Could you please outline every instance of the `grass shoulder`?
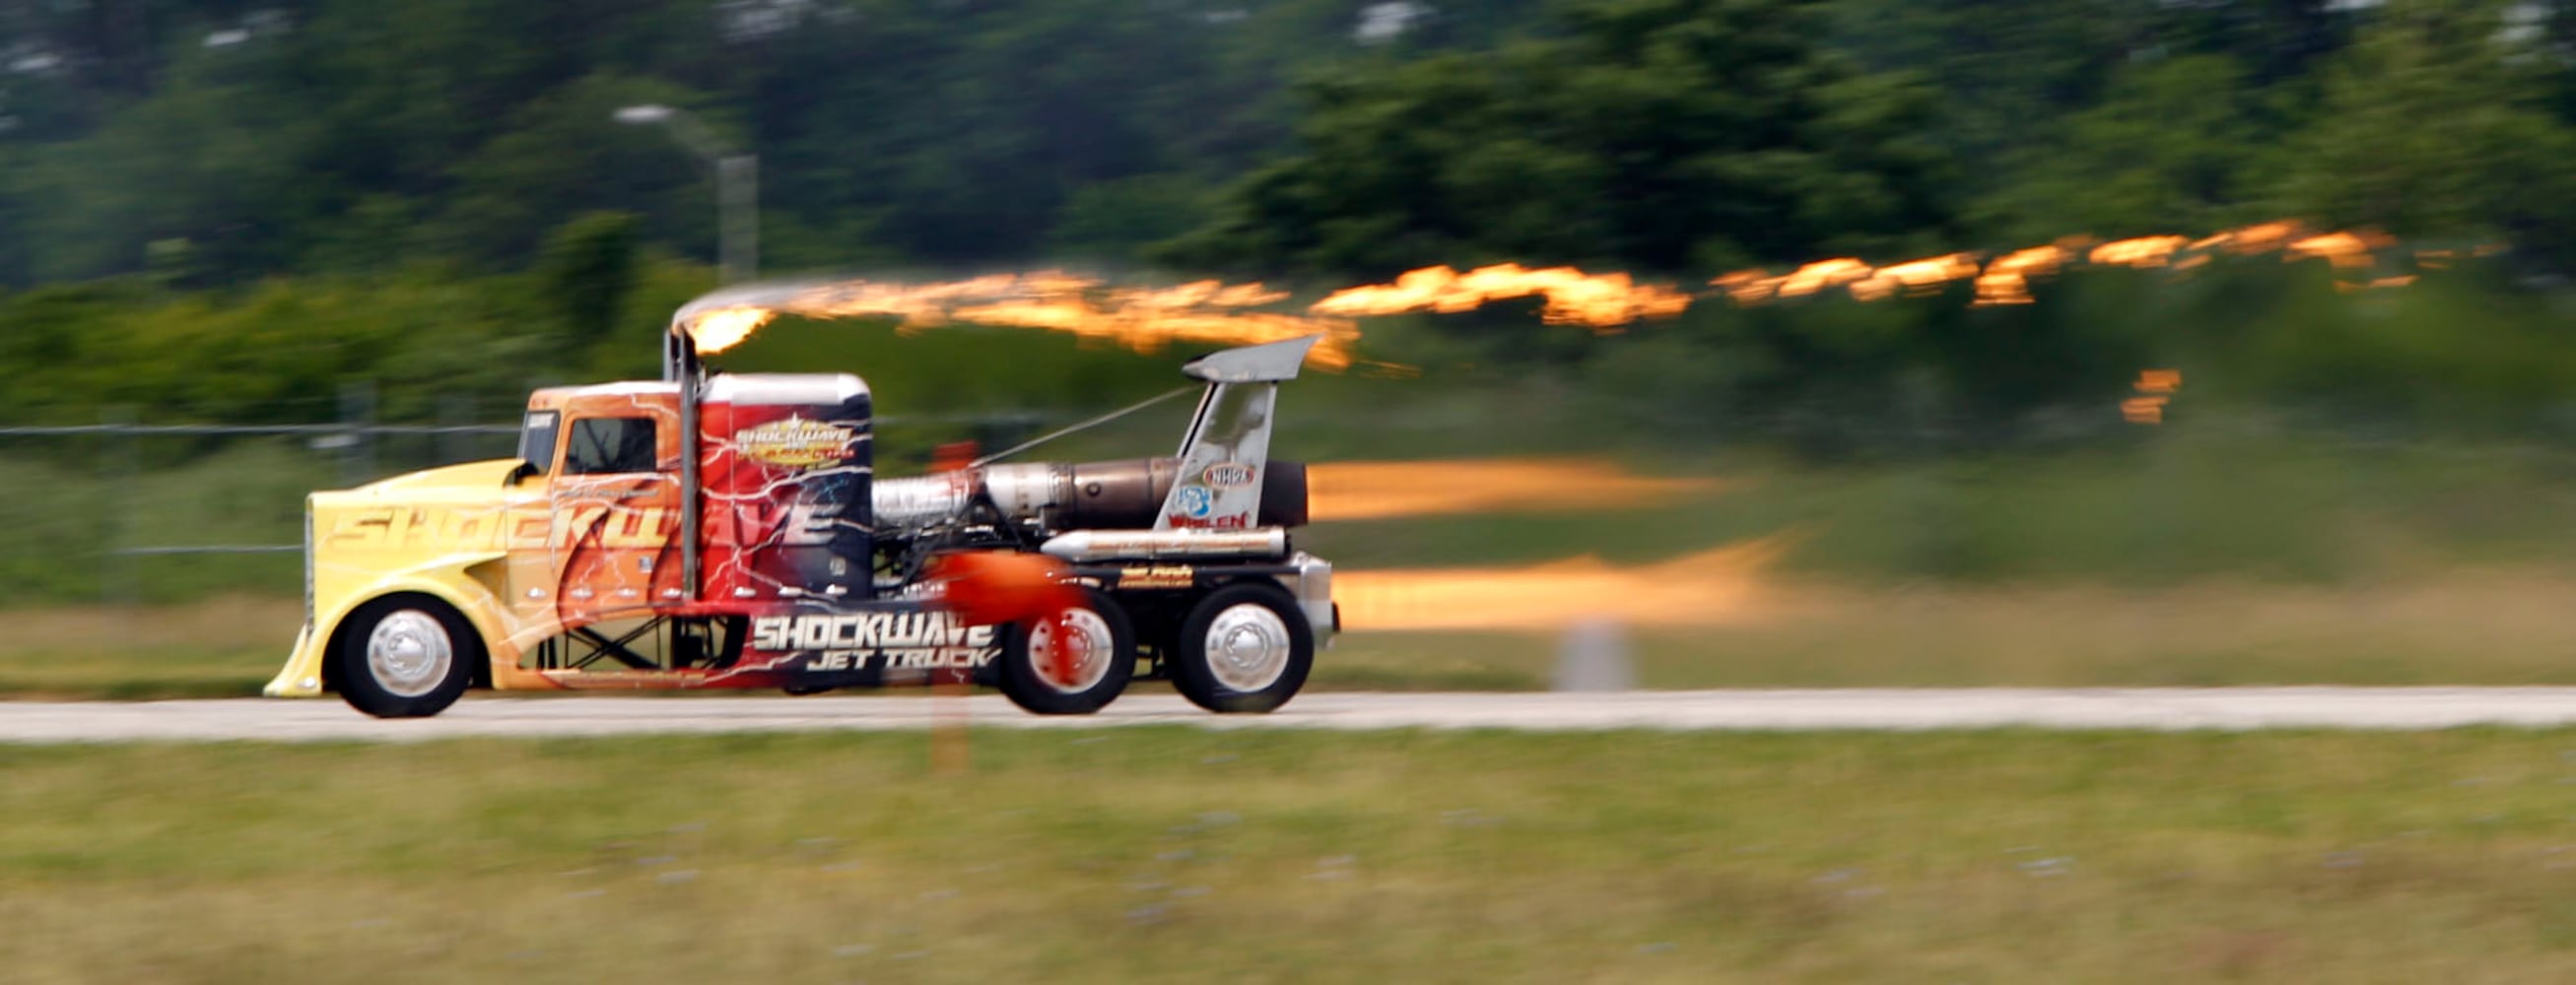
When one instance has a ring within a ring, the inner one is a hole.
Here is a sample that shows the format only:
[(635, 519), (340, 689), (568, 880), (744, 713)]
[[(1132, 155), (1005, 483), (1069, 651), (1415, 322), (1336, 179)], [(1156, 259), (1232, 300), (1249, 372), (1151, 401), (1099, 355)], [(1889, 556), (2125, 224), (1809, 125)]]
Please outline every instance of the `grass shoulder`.
[[(708, 977), (1125, 980), (1239, 974), (1268, 979), (1620, 979), (2044, 980), (2237, 976), (2372, 981), (2455, 973), (2548, 980), (2576, 972), (2576, 865), (2566, 790), (2576, 733), (2479, 730), (2433, 733), (1775, 735), (1233, 732), (1141, 727), (1097, 733), (977, 731), (967, 773), (934, 774), (925, 735), (799, 735), (364, 745), (134, 745), (0, 749), (13, 825), (0, 829), (0, 877), (19, 981), (128, 980), (183, 966), (211, 979), (341, 979), (381, 973), (386, 954), (428, 978), (704, 980)], [(561, 920), (612, 913), (572, 934)]]

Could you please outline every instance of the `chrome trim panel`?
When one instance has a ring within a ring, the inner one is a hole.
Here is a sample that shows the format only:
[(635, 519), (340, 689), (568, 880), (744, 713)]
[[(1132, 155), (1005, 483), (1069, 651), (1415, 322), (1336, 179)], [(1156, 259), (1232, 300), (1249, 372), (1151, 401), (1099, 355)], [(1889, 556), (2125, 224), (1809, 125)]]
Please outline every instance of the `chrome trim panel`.
[(1278, 579), (1296, 598), (1320, 645), (1328, 647), (1340, 629), (1331, 590), (1332, 576), (1331, 563), (1306, 552), (1298, 551), (1288, 561), (1294, 573), (1278, 575)]

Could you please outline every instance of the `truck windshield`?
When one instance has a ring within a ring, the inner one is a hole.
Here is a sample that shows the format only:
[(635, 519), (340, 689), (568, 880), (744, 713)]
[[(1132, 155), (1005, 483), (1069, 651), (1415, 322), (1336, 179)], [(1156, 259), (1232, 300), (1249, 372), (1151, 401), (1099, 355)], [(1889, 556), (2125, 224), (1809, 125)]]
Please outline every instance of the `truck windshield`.
[(551, 470), (559, 427), (559, 413), (551, 410), (531, 412), (525, 418), (518, 451), (520, 458), (531, 466), (537, 475), (544, 475)]

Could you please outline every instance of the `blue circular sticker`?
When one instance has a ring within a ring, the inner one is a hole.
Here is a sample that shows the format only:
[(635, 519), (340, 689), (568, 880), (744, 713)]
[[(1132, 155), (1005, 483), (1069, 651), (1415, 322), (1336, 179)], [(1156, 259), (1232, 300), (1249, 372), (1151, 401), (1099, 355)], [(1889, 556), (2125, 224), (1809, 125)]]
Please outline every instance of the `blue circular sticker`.
[(1213, 511), (1213, 492), (1206, 487), (1197, 485), (1184, 485), (1177, 490), (1176, 507), (1181, 514), (1194, 518), (1204, 518)]

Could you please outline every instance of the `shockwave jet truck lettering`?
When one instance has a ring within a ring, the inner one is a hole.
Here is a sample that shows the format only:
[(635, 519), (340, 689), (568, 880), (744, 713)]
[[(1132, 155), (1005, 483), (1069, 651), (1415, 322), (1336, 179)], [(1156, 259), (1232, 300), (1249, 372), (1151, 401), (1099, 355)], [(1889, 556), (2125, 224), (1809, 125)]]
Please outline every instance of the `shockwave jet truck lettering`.
[[(266, 695), (297, 698), (335, 691), (356, 708), (384, 718), (435, 715), (472, 686), (507, 690), (777, 688), (794, 693), (903, 684), (966, 683), (994, 686), (1032, 713), (1080, 715), (1107, 705), (1137, 676), (1169, 678), (1192, 702), (1219, 712), (1269, 712), (1303, 686), (1317, 645), (1338, 631), (1329, 563), (1294, 548), (1288, 532), (1307, 520), (1304, 466), (1267, 457), (1278, 384), (1294, 378), (1314, 338), (1223, 350), (1183, 366), (1206, 386), (1176, 457), (1103, 462), (986, 464), (918, 477), (878, 479), (872, 470), (869, 388), (853, 374), (732, 374), (709, 369), (683, 337), (670, 348), (664, 380), (538, 390), (528, 402), (518, 458), (449, 466), (308, 497), (304, 630)], [(950, 551), (1038, 552), (1062, 560), (1084, 603), (1032, 627), (967, 625), (940, 604), (930, 562)]]

